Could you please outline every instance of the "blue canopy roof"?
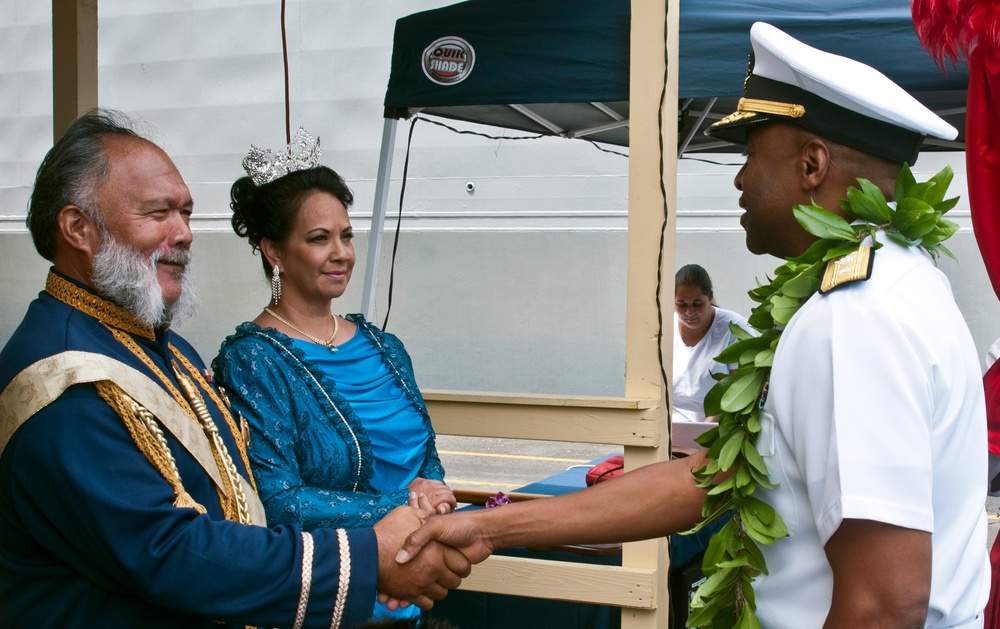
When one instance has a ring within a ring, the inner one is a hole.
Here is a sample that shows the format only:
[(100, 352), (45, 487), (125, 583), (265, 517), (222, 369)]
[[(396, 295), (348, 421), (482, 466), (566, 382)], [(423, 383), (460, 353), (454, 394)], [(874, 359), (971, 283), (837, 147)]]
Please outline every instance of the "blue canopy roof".
[[(386, 117), (406, 117), (417, 112), (528, 131), (627, 145), (630, 0), (470, 0), (397, 20), (389, 82), (385, 99)], [(909, 0), (743, 0), (685, 0), (680, 4), (680, 58), (667, 71), (679, 70), (680, 138), (732, 111), (741, 92), (750, 49), (749, 28), (754, 21), (766, 21), (817, 48), (854, 58), (877, 68), (958, 127), (964, 127), (966, 73), (955, 68), (945, 74), (921, 47), (912, 27)], [(718, 147), (697, 132), (687, 150)], [(713, 110), (702, 119), (701, 114), (708, 106)]]

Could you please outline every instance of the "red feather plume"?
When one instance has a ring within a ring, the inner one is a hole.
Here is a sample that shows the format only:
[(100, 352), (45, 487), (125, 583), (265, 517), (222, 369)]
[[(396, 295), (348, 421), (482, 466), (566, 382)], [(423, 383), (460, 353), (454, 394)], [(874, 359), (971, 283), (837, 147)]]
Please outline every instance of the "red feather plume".
[(911, 9), (915, 30), (920, 41), (940, 66), (944, 69), (946, 58), (954, 66), (961, 60), (967, 60), (974, 46), (983, 46), (986, 56), (994, 57), (1000, 49), (1000, 0), (912, 0)]

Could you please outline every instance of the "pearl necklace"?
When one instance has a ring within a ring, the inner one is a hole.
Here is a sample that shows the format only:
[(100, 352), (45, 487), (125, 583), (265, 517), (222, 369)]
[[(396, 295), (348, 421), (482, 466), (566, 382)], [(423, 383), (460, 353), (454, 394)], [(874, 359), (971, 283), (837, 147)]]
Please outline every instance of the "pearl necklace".
[(310, 334), (279, 315), (268, 307), (264, 307), (264, 311), (290, 328), (298, 332), (306, 337), (311, 341), (317, 344), (325, 346), (332, 352), (338, 352), (337, 348), (334, 344), (339, 330), (339, 323), (337, 315), (333, 315), (334, 325), (334, 329), (330, 338), (324, 341)]

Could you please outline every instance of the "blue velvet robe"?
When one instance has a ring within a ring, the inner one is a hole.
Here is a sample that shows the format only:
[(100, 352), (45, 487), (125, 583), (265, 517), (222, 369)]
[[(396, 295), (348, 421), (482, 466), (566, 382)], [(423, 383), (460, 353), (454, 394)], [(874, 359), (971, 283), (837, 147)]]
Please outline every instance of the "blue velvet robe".
[[(232, 626), (290, 627), (294, 620), (301, 587), (303, 544), (298, 526), (284, 525), (271, 529), (226, 521), (210, 477), (168, 432), (167, 440), (186, 489), (208, 514), (173, 506), (173, 489), (138, 449), (120, 418), (98, 395), (93, 384), (74, 385), (19, 428), (0, 457), (0, 627), (116, 628), (127, 627), (214, 628), (218, 619)], [(157, 379), (127, 348), (120, 344), (98, 320), (42, 292), (0, 355), (0, 391), (25, 367), (41, 359), (70, 349), (106, 354)], [(352, 627), (370, 617), (377, 576), (377, 545), (371, 528), (348, 531), (352, 564), (351, 579), (342, 627)], [(339, 552), (335, 530), (315, 530), (311, 590), (305, 627), (329, 627), (339, 581)], [(162, 371), (171, 376), (169, 342), (201, 370), (205, 367), (191, 346), (170, 330), (158, 333), (153, 341), (133, 336)], [(202, 394), (241, 474), (246, 474), (234, 440), (219, 410)]]

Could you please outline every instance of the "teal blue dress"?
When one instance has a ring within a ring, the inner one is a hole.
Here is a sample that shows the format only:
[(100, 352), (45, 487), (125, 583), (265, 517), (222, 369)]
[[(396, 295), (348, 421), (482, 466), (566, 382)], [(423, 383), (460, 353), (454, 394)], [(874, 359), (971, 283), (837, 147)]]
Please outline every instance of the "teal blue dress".
[[(248, 455), (269, 524), (296, 523), (304, 529), (370, 527), (396, 507), (408, 503), (407, 484), (417, 477), (444, 481), (444, 471), (437, 453), (433, 428), (413, 374), (412, 363), (399, 339), (372, 326), (360, 315), (346, 315), (358, 328), (357, 334), (333, 353), (323, 346), (293, 339), (272, 329), (245, 322), (223, 344), (213, 364), (216, 381), (224, 388), (233, 406), (247, 421), (250, 431)], [(401, 613), (414, 615), (420, 611), (412, 606)], [(375, 618), (386, 612), (376, 607)]]
[(394, 373), (387, 369), (382, 354), (364, 335), (357, 334), (333, 352), (321, 345), (296, 339), (292, 341), (311, 362), (330, 378), (358, 416), (371, 442), (373, 472), (370, 482), (372, 489), (385, 493), (393, 493), (405, 488), (417, 477), (423, 466), (431, 433), (416, 406), (407, 398)]

